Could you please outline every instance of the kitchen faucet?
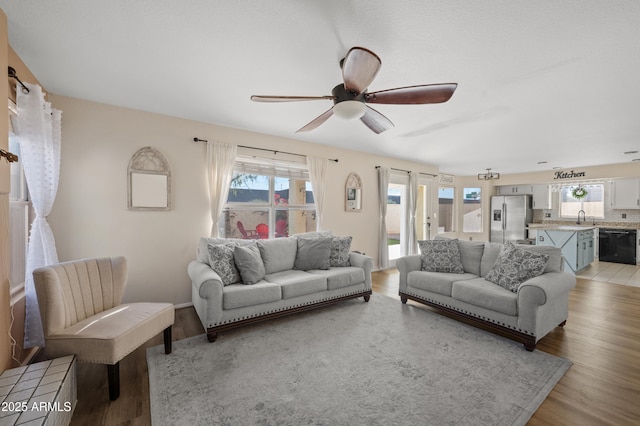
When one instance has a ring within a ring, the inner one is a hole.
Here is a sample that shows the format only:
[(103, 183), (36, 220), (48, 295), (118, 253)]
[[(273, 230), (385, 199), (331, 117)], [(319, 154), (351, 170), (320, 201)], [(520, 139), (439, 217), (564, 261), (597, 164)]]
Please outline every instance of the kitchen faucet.
[(584, 210), (579, 210), (577, 220), (577, 222), (575, 223), (579, 224), (581, 223), (580, 218), (580, 213), (582, 213), (583, 222), (586, 222), (586, 214)]

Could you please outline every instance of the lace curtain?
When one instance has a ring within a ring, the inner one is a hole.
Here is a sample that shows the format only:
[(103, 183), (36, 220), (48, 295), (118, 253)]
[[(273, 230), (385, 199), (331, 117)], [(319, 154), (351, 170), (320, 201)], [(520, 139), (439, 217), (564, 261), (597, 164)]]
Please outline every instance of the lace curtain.
[(311, 156), (307, 156), (307, 162), (313, 193), (316, 210), (316, 229), (319, 231), (323, 230), (323, 210), (326, 180), (326, 169), (328, 160), (323, 158)]
[(235, 163), (237, 149), (236, 145), (229, 144), (213, 141), (207, 141), (207, 170), (211, 217), (212, 221), (211, 237), (216, 238), (220, 236), (219, 219), (221, 215), (225, 204), (227, 200)]
[(378, 184), (379, 206), (379, 268), (384, 269), (389, 267), (389, 259), (386, 222), (387, 206), (387, 199), (389, 183), (389, 169), (381, 166), (378, 169)]
[(51, 104), (46, 102), (40, 86), (24, 83), (29, 89), (29, 93), (24, 93), (18, 86), (16, 103), (18, 112), (17, 119), (17, 134), (20, 140), (21, 159), (35, 216), (31, 226), (26, 263), (25, 288), (26, 302), (25, 337), (24, 344), (26, 348), (45, 345), (38, 304), (33, 281), (32, 271), (43, 266), (58, 263), (54, 235), (46, 219), (53, 207), (58, 187), (60, 164), (61, 132), (61, 111), (51, 108)]

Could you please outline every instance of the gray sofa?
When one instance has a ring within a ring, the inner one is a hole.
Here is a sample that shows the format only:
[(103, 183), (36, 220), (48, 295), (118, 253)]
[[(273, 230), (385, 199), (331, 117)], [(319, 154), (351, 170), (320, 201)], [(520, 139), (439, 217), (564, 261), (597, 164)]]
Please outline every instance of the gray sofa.
[(486, 279), (488, 274), (495, 274), (495, 267), (503, 245), (489, 242), (459, 241), (455, 240), (457, 244), (463, 269), (462, 273), (440, 272), (431, 272), (423, 270), (423, 256), (419, 255), (408, 256), (397, 259), (396, 264), (399, 271), (399, 294), (403, 303), (410, 299), (445, 311), (455, 317), (461, 317), (474, 324), (522, 342), (527, 350), (533, 351), (538, 341), (557, 326), (564, 326), (568, 315), (568, 292), (577, 284), (574, 273), (563, 271), (563, 259), (559, 248), (553, 247), (525, 246), (513, 246), (520, 250), (548, 255), (548, 260), (541, 275), (526, 280), (516, 286), (511, 290)]
[[(206, 331), (208, 340), (212, 342), (216, 340), (218, 332), (234, 327), (308, 310), (347, 299), (361, 297), (367, 302), (371, 294), (371, 273), (374, 261), (369, 257), (349, 250), (351, 237), (335, 237), (314, 233), (300, 236), (253, 241), (249, 240), (200, 238), (197, 259), (188, 264), (188, 273), (192, 281), (192, 299), (194, 307)], [(327, 241), (331, 246), (327, 259)], [(234, 266), (237, 270), (237, 277), (232, 270)]]

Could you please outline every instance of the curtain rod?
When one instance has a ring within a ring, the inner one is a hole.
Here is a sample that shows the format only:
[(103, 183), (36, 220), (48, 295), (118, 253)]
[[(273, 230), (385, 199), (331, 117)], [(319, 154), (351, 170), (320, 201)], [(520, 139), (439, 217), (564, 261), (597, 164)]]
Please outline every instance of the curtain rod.
[(8, 76), (9, 78), (13, 78), (18, 81), (22, 88), (22, 92), (26, 94), (30, 92), (29, 88), (27, 88), (23, 82), (18, 78), (16, 71), (13, 67), (9, 66), (8, 69)]
[[(237, 145), (238, 147), (265, 151), (275, 153), (273, 154), (281, 153), (291, 155), (305, 157), (306, 159), (307, 155), (300, 154), (288, 152), (284, 151), (269, 149), (254, 147), (247, 146), (241, 145)], [(195, 142), (208, 142), (207, 140), (201, 139), (194, 137), (193, 140)], [(327, 160), (335, 162), (337, 163), (340, 160), (336, 159), (329, 159)]]
[[(420, 174), (430, 176), (435, 177), (439, 176), (436, 174), (429, 173), (423, 172), (417, 172)], [(411, 171), (402, 169), (394, 168), (390, 168), (391, 170), (404, 172), (409, 173)], [(377, 169), (383, 166), (375, 166), (376, 170)]]

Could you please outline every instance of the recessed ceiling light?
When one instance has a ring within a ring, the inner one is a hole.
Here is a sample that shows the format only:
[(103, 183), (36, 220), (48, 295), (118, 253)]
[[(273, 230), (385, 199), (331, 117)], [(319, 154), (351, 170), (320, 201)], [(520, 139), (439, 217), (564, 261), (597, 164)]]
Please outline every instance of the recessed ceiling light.
[(632, 150), (634, 151), (627, 151), (623, 153), (625, 154), (634, 154), (639, 152), (636, 150)]

